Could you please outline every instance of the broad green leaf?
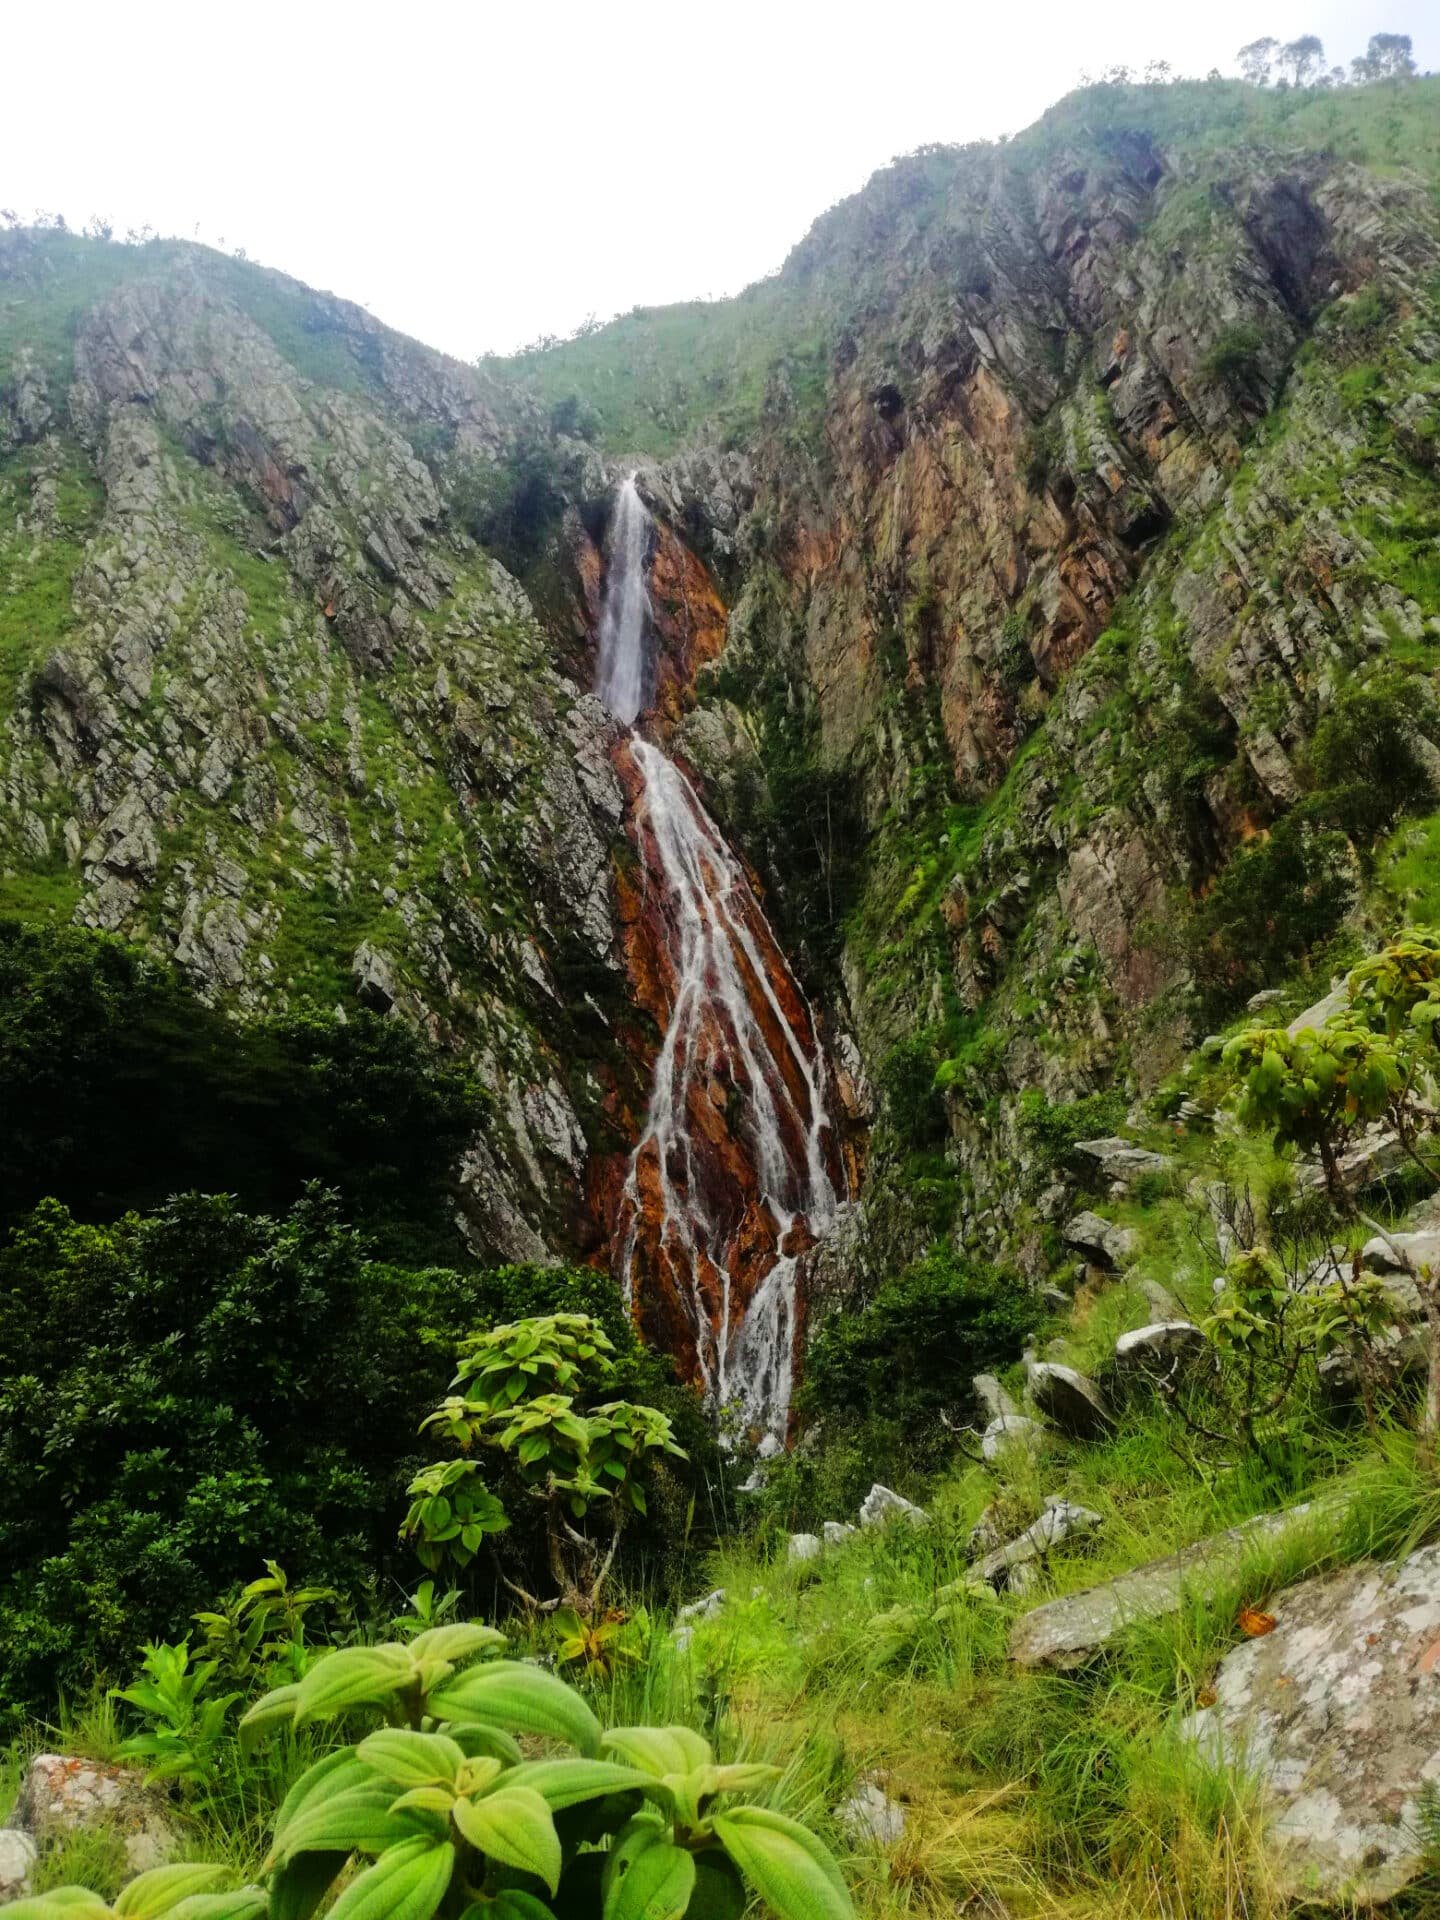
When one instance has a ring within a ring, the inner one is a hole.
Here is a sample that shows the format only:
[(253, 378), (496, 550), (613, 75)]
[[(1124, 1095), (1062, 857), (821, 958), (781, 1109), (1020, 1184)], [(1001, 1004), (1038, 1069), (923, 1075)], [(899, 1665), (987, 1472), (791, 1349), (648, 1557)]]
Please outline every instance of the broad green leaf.
[(428, 1814), (437, 1814), (447, 1819), (457, 1794), (451, 1786), (427, 1785), (409, 1789), (392, 1802), (391, 1812), (398, 1815), (408, 1810), (415, 1810)]
[(673, 1726), (664, 1729), (638, 1727), (612, 1729), (606, 1732), (601, 1743), (602, 1750), (616, 1754), (619, 1758), (657, 1779), (670, 1774), (684, 1774), (711, 1763), (713, 1756), (708, 1743), (699, 1735), (684, 1727)]
[(476, 1722), (451, 1724), (447, 1729), (448, 1736), (458, 1744), (468, 1757), (494, 1757), (509, 1765), (518, 1765), (522, 1759), (522, 1752), (514, 1738), (501, 1728)]
[(335, 1795), (322, 1795), (310, 1803), (287, 1825), (282, 1845), (277, 1840), (275, 1857), (287, 1859), (297, 1853), (309, 1851), (379, 1853), (395, 1844), (415, 1838), (416, 1823), (427, 1817), (419, 1812), (393, 1811), (394, 1787), (371, 1773), (365, 1786), (352, 1787)]
[(461, 1920), (555, 1920), (550, 1908), (536, 1896), (522, 1889), (507, 1889), (499, 1891), (491, 1902), (476, 1903), (467, 1909)]
[(712, 1817), (712, 1830), (750, 1883), (781, 1920), (854, 1920), (851, 1898), (836, 1862), (821, 1842), (799, 1823), (766, 1809), (741, 1807)]
[(209, 1891), (228, 1876), (225, 1865), (178, 1863), (148, 1870), (129, 1882), (116, 1899), (113, 1911), (124, 1920), (154, 1920), (191, 1895)]
[(110, 1910), (99, 1896), (88, 1889), (68, 1886), (5, 1905), (4, 1912), (7, 1920), (108, 1920)]
[(511, 1731), (545, 1734), (564, 1739), (589, 1756), (598, 1752), (601, 1732), (599, 1722), (579, 1694), (544, 1669), (517, 1662), (495, 1661), (466, 1671), (433, 1695), (428, 1702), (431, 1713), (439, 1719), (456, 1722), (482, 1720)]
[(358, 1758), (354, 1748), (345, 1748), (326, 1755), (306, 1770), (289, 1790), (275, 1818), (270, 1859), (277, 1860), (284, 1854), (291, 1824), (314, 1804), (352, 1788), (374, 1786), (374, 1777)]
[(772, 1784), (780, 1775), (782, 1770), (776, 1766), (760, 1763), (734, 1763), (711, 1768), (711, 1792), (752, 1792)]
[(367, 1737), (356, 1749), (358, 1757), (365, 1766), (402, 1789), (413, 1787), (442, 1784), (453, 1780), (466, 1758), (456, 1742), (442, 1734), (395, 1728), (384, 1728)]
[(480, 1799), (457, 1801), (452, 1816), (459, 1831), (475, 1847), (494, 1860), (540, 1878), (553, 1894), (557, 1888), (562, 1865), (562, 1851), (549, 1808), (543, 1798), (531, 1788), (504, 1786)]
[(239, 1725), (242, 1753), (251, 1751), (256, 1740), (265, 1730), (274, 1725), (293, 1723), (299, 1691), (299, 1683), (292, 1683), (270, 1690), (242, 1716)]
[(225, 1892), (195, 1894), (181, 1901), (169, 1910), (168, 1920), (255, 1920), (266, 1911), (268, 1900), (263, 1888), (249, 1886)]
[(355, 1879), (341, 1894), (331, 1910), (332, 1920), (431, 1920), (449, 1886), (455, 1862), (455, 1849), (452, 1843), (418, 1839), (390, 1848), (375, 1864)]
[(268, 1879), (270, 1920), (309, 1920), (349, 1858), (349, 1853), (316, 1851), (298, 1854), (273, 1871)]
[(696, 1887), (687, 1911), (686, 1920), (740, 1920), (748, 1903), (748, 1897), (735, 1864), (720, 1848), (708, 1847), (695, 1854)]
[(492, 1627), (473, 1622), (444, 1625), (423, 1631), (410, 1642), (410, 1651), (418, 1659), (440, 1659), (457, 1665), (488, 1649), (503, 1647), (506, 1643), (506, 1635)]
[(654, 1791), (655, 1783), (650, 1777), (634, 1769), (602, 1760), (558, 1758), (524, 1763), (505, 1775), (505, 1786), (526, 1787), (538, 1792), (552, 1809), (563, 1809), (585, 1801), (635, 1790)]
[(372, 1647), (342, 1648), (323, 1657), (297, 1685), (295, 1722), (298, 1726), (306, 1721), (332, 1717), (354, 1706), (383, 1702), (410, 1681), (415, 1663), (409, 1650), (397, 1644), (384, 1644)]
[(607, 1879), (603, 1920), (682, 1920), (697, 1882), (693, 1855), (673, 1843), (662, 1830), (651, 1830), (648, 1843), (628, 1846)]

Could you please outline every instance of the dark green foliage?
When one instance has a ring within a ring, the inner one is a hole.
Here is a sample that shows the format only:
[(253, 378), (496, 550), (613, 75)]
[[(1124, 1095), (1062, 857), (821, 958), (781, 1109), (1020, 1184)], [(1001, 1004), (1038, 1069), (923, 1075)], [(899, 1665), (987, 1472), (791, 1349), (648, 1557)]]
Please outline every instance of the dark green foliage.
[(1124, 1119), (1126, 1103), (1123, 1094), (1117, 1090), (1092, 1094), (1070, 1102), (1052, 1104), (1040, 1090), (1027, 1089), (1019, 1099), (1017, 1117), (1020, 1134), (1041, 1160), (1046, 1171), (1066, 1165), (1077, 1141), (1113, 1135)]
[(456, 466), (451, 475), (450, 508), (455, 519), (482, 547), (499, 555), (513, 570), (523, 573), (541, 557), (564, 511), (566, 478), (564, 464), (550, 440), (537, 437), (516, 442), (503, 456), (488, 462), (472, 458)]
[(943, 1137), (946, 1127), (944, 1104), (936, 1085), (937, 1049), (934, 1037), (928, 1030), (910, 1034), (890, 1049), (879, 1066), (877, 1077), (885, 1103), (886, 1118), (898, 1139), (907, 1146), (918, 1149)]
[(58, 1197), (84, 1219), (106, 1219), (189, 1188), (234, 1192), (249, 1207), (281, 1210), (317, 1177), (343, 1191), (350, 1217), (380, 1235), (384, 1247), (413, 1260), (458, 1253), (447, 1204), (451, 1165), (476, 1123), (479, 1092), (404, 1025), (357, 1010), (346, 1023), (313, 1011), (240, 1026), (202, 1005), (166, 970), (119, 942), (84, 931), (0, 921), (0, 1222), (13, 1220), (45, 1196)]
[(1318, 790), (1308, 805), (1317, 815), (1344, 832), (1360, 847), (1367, 847), (1393, 826), (1400, 815), (1429, 802), (1430, 784), (1418, 760), (1413, 743), (1414, 696), (1407, 677), (1394, 673), (1342, 687), (1317, 727), (1309, 754), (1309, 772)]
[(1282, 819), (1270, 834), (1237, 853), (1220, 873), (1211, 892), (1193, 909), (1186, 932), (1189, 960), (1207, 1014), (1220, 1017), (1277, 977), (1311, 948), (1334, 933), (1355, 897), (1355, 875), (1345, 835), (1292, 814)]
[(828, 1445), (844, 1435), (863, 1439), (855, 1458), (867, 1486), (887, 1466), (909, 1477), (937, 1464), (954, 1446), (940, 1415), (962, 1423), (976, 1414), (971, 1383), (974, 1373), (1013, 1362), (1038, 1319), (1036, 1300), (1014, 1276), (968, 1262), (946, 1248), (936, 1248), (877, 1289), (865, 1305), (835, 1314), (820, 1327), (810, 1346), (799, 1404), (806, 1419), (821, 1422)]
[(41, 1205), (0, 1254), (0, 1706), (53, 1701), (55, 1688), (83, 1686), (93, 1663), (128, 1665), (141, 1639), (182, 1633), (191, 1614), (277, 1557), (296, 1575), (355, 1593), (392, 1570), (410, 1579), (409, 1555), (394, 1539), (408, 1473), (419, 1461), (416, 1425), (450, 1378), (456, 1338), (472, 1324), (473, 1283), (450, 1271), (408, 1271), (366, 1261), (359, 1236), (342, 1222), (335, 1197), (312, 1189), (282, 1218), (244, 1213), (228, 1196), (182, 1195), (148, 1218), (131, 1214), (110, 1226), (82, 1225), (54, 1200)]
[(1224, 380), (1234, 386), (1245, 389), (1254, 385), (1259, 377), (1264, 340), (1258, 329), (1251, 323), (1236, 323), (1224, 329), (1203, 362), (1202, 370), (1211, 377)]

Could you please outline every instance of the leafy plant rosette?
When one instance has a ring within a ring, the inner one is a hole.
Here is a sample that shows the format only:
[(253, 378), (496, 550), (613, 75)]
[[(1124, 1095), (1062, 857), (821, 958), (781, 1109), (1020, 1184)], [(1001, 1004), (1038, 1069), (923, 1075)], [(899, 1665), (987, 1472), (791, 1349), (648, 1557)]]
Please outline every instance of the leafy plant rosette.
[[(526, 1920), (738, 1920), (753, 1892), (782, 1920), (853, 1920), (849, 1895), (835, 1859), (815, 1836), (791, 1818), (735, 1798), (770, 1785), (779, 1770), (759, 1764), (718, 1765), (705, 1739), (684, 1727), (603, 1729), (580, 1694), (541, 1667), (493, 1657), (504, 1637), (485, 1625), (457, 1624), (429, 1629), (410, 1642), (342, 1649), (325, 1656), (299, 1681), (265, 1695), (241, 1721), (246, 1743), (281, 1725), (300, 1727), (377, 1709), (388, 1723), (318, 1761), (297, 1781), (279, 1809), (261, 1886), (216, 1891), (225, 1869), (191, 1865), (161, 1868), (130, 1883), (112, 1909), (84, 1888), (64, 1888), (14, 1904), (9, 1920), (308, 1920), (338, 1881), (335, 1920)], [(526, 1760), (515, 1736), (542, 1736), (572, 1752)]]

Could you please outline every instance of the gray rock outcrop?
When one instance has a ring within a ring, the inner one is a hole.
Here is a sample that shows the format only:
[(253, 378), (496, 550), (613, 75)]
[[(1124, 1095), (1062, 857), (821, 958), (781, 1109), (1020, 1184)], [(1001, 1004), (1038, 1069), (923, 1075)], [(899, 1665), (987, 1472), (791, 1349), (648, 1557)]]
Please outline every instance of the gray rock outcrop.
[(1418, 1875), (1426, 1854), (1424, 1801), (1440, 1773), (1440, 1547), (1430, 1545), (1392, 1568), (1365, 1563), (1291, 1587), (1267, 1604), (1276, 1628), (1226, 1654), (1214, 1682), (1215, 1704), (1190, 1716), (1181, 1731), (1210, 1757), (1259, 1778), (1266, 1803), (1265, 1847), (1280, 1886), (1295, 1895), (1366, 1904), (1390, 1899)]
[(882, 1484), (875, 1483), (859, 1509), (859, 1523), (862, 1528), (871, 1529), (887, 1525), (897, 1520), (903, 1520), (913, 1525), (927, 1525), (929, 1517), (925, 1510)]
[(102, 1826), (121, 1837), (128, 1875), (133, 1876), (165, 1863), (178, 1849), (178, 1836), (167, 1795), (161, 1788), (148, 1784), (141, 1770), (49, 1753), (37, 1755), (27, 1767), (11, 1816), (11, 1824), (42, 1848), (53, 1837)]
[(1065, 1225), (1063, 1231), (1063, 1239), (1095, 1263), (1111, 1269), (1120, 1269), (1135, 1250), (1136, 1236), (1133, 1231), (1106, 1220), (1088, 1209), (1072, 1217)]
[(1047, 1499), (1040, 1517), (1017, 1536), (987, 1553), (972, 1568), (973, 1577), (997, 1587), (1012, 1584), (1014, 1570), (1040, 1558), (1068, 1539), (1092, 1532), (1103, 1524), (1102, 1516), (1063, 1497), (1054, 1496)]
[(1023, 1615), (1010, 1633), (1009, 1656), (1022, 1666), (1070, 1669), (1087, 1663), (1133, 1623), (1160, 1618), (1178, 1611), (1188, 1591), (1200, 1591), (1240, 1567), (1255, 1545), (1291, 1532), (1323, 1538), (1335, 1522), (1336, 1504), (1329, 1499), (1258, 1517), (1086, 1590), (1055, 1599)]

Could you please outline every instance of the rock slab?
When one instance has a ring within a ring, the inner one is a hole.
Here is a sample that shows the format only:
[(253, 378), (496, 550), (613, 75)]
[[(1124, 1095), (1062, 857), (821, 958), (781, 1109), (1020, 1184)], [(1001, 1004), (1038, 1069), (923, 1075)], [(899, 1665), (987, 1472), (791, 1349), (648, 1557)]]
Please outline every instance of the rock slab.
[(1390, 1899), (1418, 1874), (1425, 1851), (1424, 1800), (1440, 1779), (1440, 1546), (1429, 1546), (1391, 1568), (1365, 1563), (1290, 1587), (1268, 1605), (1277, 1622), (1274, 1632), (1233, 1649), (1218, 1668), (1215, 1705), (1190, 1716), (1181, 1730), (1203, 1750), (1261, 1781), (1267, 1807), (1266, 1845), (1280, 1883), (1296, 1895), (1369, 1903)]
[(1100, 1585), (1049, 1602), (1021, 1616), (1011, 1631), (1008, 1655), (1020, 1665), (1068, 1670), (1085, 1664), (1131, 1624), (1177, 1612), (1188, 1590), (1225, 1576), (1243, 1563), (1246, 1553), (1258, 1542), (1291, 1528), (1303, 1529), (1317, 1524), (1319, 1503), (1313, 1502), (1277, 1513), (1262, 1515), (1163, 1558), (1145, 1564)]

